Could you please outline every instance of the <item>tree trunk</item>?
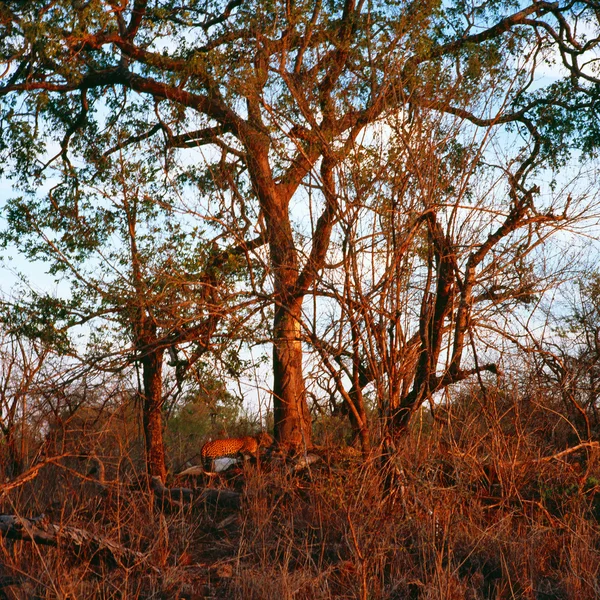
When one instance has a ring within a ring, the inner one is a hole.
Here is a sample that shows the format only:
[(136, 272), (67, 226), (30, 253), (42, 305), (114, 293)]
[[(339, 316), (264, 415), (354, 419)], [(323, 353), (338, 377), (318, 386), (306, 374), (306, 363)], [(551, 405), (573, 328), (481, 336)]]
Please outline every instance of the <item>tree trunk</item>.
[(302, 302), (306, 289), (299, 288), (299, 264), (289, 214), (289, 202), (294, 190), (283, 191), (276, 186), (269, 161), (269, 140), (260, 135), (252, 135), (245, 140), (248, 146), (248, 168), (261, 205), (268, 238), (271, 266), (273, 270), (274, 282), (273, 299), (275, 306), (273, 329), (273, 395), (274, 435), (277, 442), (297, 448), (312, 446), (310, 414), (308, 410), (302, 364), (303, 355), (301, 335)]
[(162, 390), (162, 370), (163, 350), (154, 351), (142, 358), (144, 392), (143, 403), (143, 419), (145, 439), (146, 463), (149, 477), (158, 476), (165, 482), (166, 474), (163, 435), (163, 428), (162, 407), (163, 403)]
[(8, 459), (6, 467), (6, 473), (11, 479), (19, 475), (23, 472), (23, 457), (21, 454), (17, 445), (17, 441), (13, 430), (14, 426), (10, 425), (5, 435), (6, 445), (8, 453)]
[(348, 395), (348, 402), (353, 404), (348, 407), (349, 413), (349, 418), (353, 433), (353, 438), (352, 443), (353, 445), (359, 440), (363, 457), (366, 461), (370, 451), (370, 436), (366, 411), (362, 391), (367, 384), (373, 379), (372, 372), (367, 366), (362, 363), (360, 358), (361, 344), (361, 340), (357, 325), (356, 319), (352, 319), (352, 385)]
[(312, 447), (311, 434), (311, 421), (306, 400), (306, 395), (302, 364), (302, 345), (300, 335), (302, 298), (294, 298), (289, 304), (276, 306), (274, 320), (273, 368), (274, 375), (273, 394), (274, 428), (275, 440), (298, 447)]
[(370, 450), (370, 436), (367, 417), (361, 389), (354, 382), (348, 394), (349, 398), (353, 404), (360, 420), (350, 407), (348, 411), (348, 415), (352, 430), (352, 440), (351, 445), (355, 445), (358, 441), (360, 443), (361, 451), (364, 459), (367, 460)]

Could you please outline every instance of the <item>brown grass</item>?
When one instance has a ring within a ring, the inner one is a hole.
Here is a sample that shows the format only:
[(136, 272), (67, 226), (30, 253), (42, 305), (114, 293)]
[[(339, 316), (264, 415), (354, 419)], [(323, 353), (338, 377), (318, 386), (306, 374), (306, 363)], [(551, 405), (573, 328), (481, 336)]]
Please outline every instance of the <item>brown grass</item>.
[[(248, 464), (240, 474), (217, 480), (215, 485), (242, 490), (244, 500), (241, 512), (190, 505), (164, 514), (158, 511), (137, 466), (128, 464), (128, 456), (102, 456), (106, 469), (106, 487), (84, 476), (90, 468), (88, 459), (67, 457), (45, 466), (34, 479), (4, 492), (1, 511), (33, 517), (44, 513), (51, 522), (85, 529), (116, 541), (142, 555), (139, 565), (127, 566), (102, 564), (90, 556), (74, 555), (68, 548), (43, 546), (4, 539), (1, 550), (2, 577), (22, 578), (20, 584), (2, 587), (3, 598), (133, 598), (324, 599), (337, 598), (406, 599), (461, 599), (512, 598), (589, 600), (600, 597), (600, 496), (600, 453), (594, 445), (550, 460), (539, 460), (565, 449), (547, 442), (547, 436), (531, 427), (532, 415), (504, 420), (493, 411), (485, 413), (454, 409), (440, 421), (415, 427), (401, 443), (392, 465), (382, 465), (377, 449), (366, 463), (354, 452), (335, 445), (318, 449), (323, 461), (295, 475), (283, 464), (264, 460), (260, 469)], [(388, 468), (394, 468), (395, 483), (390, 494), (384, 494), (383, 478)]]

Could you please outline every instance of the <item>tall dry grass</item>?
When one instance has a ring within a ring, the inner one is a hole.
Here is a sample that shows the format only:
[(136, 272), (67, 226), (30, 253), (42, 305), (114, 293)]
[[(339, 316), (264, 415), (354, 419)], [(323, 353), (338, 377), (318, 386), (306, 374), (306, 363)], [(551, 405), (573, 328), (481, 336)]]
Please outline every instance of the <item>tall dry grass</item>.
[[(115, 445), (104, 455), (100, 443), (94, 448), (105, 469), (103, 486), (96, 481), (91, 457), (69, 455), (42, 468), (36, 478), (3, 494), (1, 512), (31, 517), (44, 513), (50, 521), (105, 536), (140, 554), (140, 561), (130, 565), (108, 564), (65, 547), (46, 547), (22, 541), (3, 540), (0, 552), (2, 567), (0, 583), (12, 583), (2, 577), (23, 578), (19, 583), (1, 588), (5, 598), (134, 598), (325, 599), (335, 598), (380, 599), (592, 599), (600, 597), (600, 499), (600, 453), (594, 445), (582, 446), (578, 451), (560, 456), (567, 439), (557, 433), (560, 423), (537, 405), (528, 406), (500, 396), (486, 399), (484, 411), (475, 397), (439, 412), (436, 420), (420, 419), (400, 444), (391, 463), (384, 464), (376, 447), (366, 463), (355, 451), (336, 445), (319, 447), (320, 462), (295, 474), (279, 456), (210, 482), (214, 486), (238, 490), (244, 495), (241, 511), (201, 505), (173, 507), (167, 512), (158, 511), (137, 461)], [(396, 481), (390, 493), (383, 492), (388, 468)]]

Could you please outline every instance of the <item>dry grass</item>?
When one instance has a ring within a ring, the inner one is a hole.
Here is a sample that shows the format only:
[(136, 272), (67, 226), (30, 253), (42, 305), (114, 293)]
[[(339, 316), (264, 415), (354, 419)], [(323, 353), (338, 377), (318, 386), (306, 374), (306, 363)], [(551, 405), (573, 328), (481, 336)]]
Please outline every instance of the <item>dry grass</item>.
[[(441, 422), (413, 430), (404, 440), (391, 465), (382, 466), (377, 450), (366, 463), (356, 453), (337, 447), (320, 448), (321, 462), (296, 475), (280, 464), (249, 465), (233, 479), (215, 483), (244, 492), (241, 512), (195, 506), (160, 514), (133, 464), (124, 469), (128, 456), (105, 455), (106, 487), (84, 477), (90, 461), (70, 458), (44, 467), (36, 478), (4, 493), (1, 510), (5, 513), (35, 516), (43, 513), (54, 523), (81, 528), (109, 538), (141, 554), (142, 560), (131, 566), (101, 564), (92, 556), (74, 555), (67, 547), (47, 547), (4, 539), (1, 551), (2, 577), (22, 577), (21, 584), (2, 587), (3, 598), (160, 598), (299, 599), (362, 598), (391, 599), (461, 599), (512, 598), (589, 600), (600, 597), (600, 496), (600, 455), (594, 446), (552, 460), (538, 460), (562, 449), (544, 441), (544, 434), (513, 417), (504, 421), (492, 410), (488, 414), (456, 411)], [(390, 494), (383, 494), (385, 469), (394, 468), (395, 483)]]

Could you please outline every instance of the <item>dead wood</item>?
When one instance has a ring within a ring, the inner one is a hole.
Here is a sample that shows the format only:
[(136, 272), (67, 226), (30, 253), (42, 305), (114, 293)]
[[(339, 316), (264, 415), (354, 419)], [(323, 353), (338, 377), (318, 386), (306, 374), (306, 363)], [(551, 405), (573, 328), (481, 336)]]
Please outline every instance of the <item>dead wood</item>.
[[(551, 455), (541, 457), (536, 459), (532, 459), (509, 461), (499, 461), (498, 464), (506, 466), (524, 466), (545, 463), (560, 459), (571, 454), (584, 450), (600, 449), (600, 442), (594, 441), (587, 442), (584, 442)], [(477, 460), (471, 453), (458, 451), (453, 451), (453, 455), (454, 455), (460, 458), (469, 458)]]
[(289, 472), (297, 473), (304, 470), (308, 468), (312, 465), (322, 460), (320, 456), (313, 453), (309, 453), (296, 459), (293, 464), (288, 468)]
[(0, 485), (0, 494), (5, 494), (10, 491), (21, 486), (37, 477), (41, 469), (48, 465), (56, 465), (61, 466), (59, 462), (69, 454), (63, 454), (63, 455), (52, 457), (46, 460), (40, 462), (33, 466), (13, 480)]
[(220, 490), (212, 488), (206, 488), (199, 490), (195, 490), (202, 502), (221, 508), (239, 509), (241, 504), (241, 494), (231, 490)]
[(241, 495), (237, 492), (229, 490), (220, 490), (212, 488), (199, 488), (195, 489), (179, 487), (177, 488), (167, 488), (163, 483), (160, 477), (154, 475), (151, 482), (151, 487), (154, 493), (156, 501), (161, 509), (166, 509), (181, 508), (186, 505), (192, 504), (195, 505), (205, 503), (221, 508), (239, 509), (241, 502)]
[(70, 526), (58, 525), (48, 522), (43, 515), (36, 518), (27, 518), (14, 515), (0, 515), (0, 535), (7, 538), (25, 541), (55, 547), (59, 546), (66, 549), (77, 557), (84, 557), (94, 562), (100, 562), (115, 566), (131, 566), (145, 560), (145, 555), (139, 552), (131, 550), (114, 541), (103, 536), (94, 534), (88, 531)]
[(176, 477), (198, 476), (208, 474), (201, 465), (196, 465), (191, 467), (190, 467), (181, 472), (177, 473)]
[[(600, 449), (600, 442), (590, 441), (592, 442), (587, 442), (581, 443), (577, 445), (566, 449), (555, 454), (549, 456), (545, 456), (528, 462), (535, 463), (549, 462), (553, 460), (558, 460), (563, 457), (581, 450), (588, 449)], [(528, 461), (520, 461), (520, 463), (524, 463)]]
[(194, 494), (192, 489), (188, 488), (174, 488), (170, 489), (165, 486), (159, 476), (153, 476), (151, 480), (151, 488), (154, 494), (156, 504), (161, 511), (168, 511), (180, 509), (192, 503), (194, 499)]

